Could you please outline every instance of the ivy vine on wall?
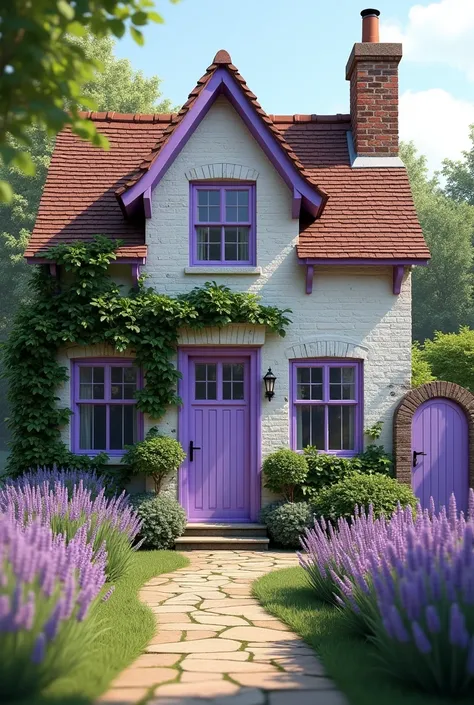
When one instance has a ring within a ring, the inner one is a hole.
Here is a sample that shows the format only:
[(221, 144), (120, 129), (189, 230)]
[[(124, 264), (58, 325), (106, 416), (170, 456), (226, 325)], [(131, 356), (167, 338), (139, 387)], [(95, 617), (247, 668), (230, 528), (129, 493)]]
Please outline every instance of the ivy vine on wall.
[(145, 278), (140, 279), (137, 287), (126, 296), (109, 275), (109, 266), (116, 258), (116, 250), (121, 243), (97, 235), (93, 241), (59, 245), (52, 248), (44, 255), (65, 273), (60, 287), (47, 266), (38, 267), (32, 286), (32, 301), (20, 308), (9, 339), (3, 350), (5, 374), (9, 382), (10, 417), (8, 421), (12, 434), (11, 452), (8, 462), (8, 473), (17, 474), (37, 465), (49, 466), (55, 463), (60, 466), (93, 467), (98, 460), (73, 455), (61, 440), (60, 429), (70, 421), (71, 409), (58, 406), (57, 390), (68, 378), (68, 370), (57, 361), (58, 351), (69, 344), (84, 345), (108, 343), (118, 351), (133, 350), (138, 364), (145, 373), (145, 387), (138, 392), (138, 407), (154, 419), (162, 418), (168, 406), (180, 403), (176, 390), (179, 373), (173, 364), (179, 329), (184, 326), (199, 328), (237, 323), (262, 324), (283, 337), (290, 320), (287, 315), (291, 311), (262, 305), (257, 295), (232, 291), (227, 287), (208, 282), (204, 286), (175, 297), (160, 294), (145, 286)]

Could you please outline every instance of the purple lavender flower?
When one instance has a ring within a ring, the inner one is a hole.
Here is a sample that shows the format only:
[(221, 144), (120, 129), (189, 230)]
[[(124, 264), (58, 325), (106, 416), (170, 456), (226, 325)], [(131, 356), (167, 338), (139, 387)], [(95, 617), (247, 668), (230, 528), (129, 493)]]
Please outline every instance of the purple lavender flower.
[(441, 624), (438, 612), (434, 605), (428, 605), (425, 609), (425, 614), (427, 627), (429, 632), (433, 634), (438, 634), (441, 630)]
[(432, 651), (432, 647), (425, 633), (421, 627), (418, 622), (414, 621), (411, 626), (412, 626), (412, 632), (415, 644), (418, 650), (423, 654), (427, 654)]
[(112, 586), (104, 595), (102, 598), (103, 603), (104, 602), (108, 601), (114, 592), (115, 590), (115, 586)]
[(34, 644), (33, 650), (31, 656), (31, 662), (37, 665), (41, 664), (44, 659), (46, 652), (46, 645), (47, 643), (45, 634), (42, 632), (40, 632)]
[(450, 613), (449, 642), (452, 646), (456, 646), (465, 649), (469, 641), (469, 635), (466, 628), (465, 619), (464, 615), (461, 611), (457, 603), (453, 603), (451, 607)]

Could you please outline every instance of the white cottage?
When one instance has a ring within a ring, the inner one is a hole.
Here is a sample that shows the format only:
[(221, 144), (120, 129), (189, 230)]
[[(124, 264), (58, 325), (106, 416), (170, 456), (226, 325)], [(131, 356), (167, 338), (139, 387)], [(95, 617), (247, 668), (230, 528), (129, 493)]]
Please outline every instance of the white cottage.
[[(401, 45), (378, 43), (378, 12), (371, 10), (363, 13), (363, 41), (354, 45), (345, 72), (350, 85), (350, 115), (267, 115), (224, 50), (219, 51), (178, 115), (122, 115), (111, 112), (86, 115), (110, 141), (111, 151), (99, 151), (65, 130), (58, 137), (36, 224), (26, 255), (32, 263), (47, 262), (40, 254), (58, 242), (90, 239), (97, 233), (124, 240), (111, 271), (119, 282), (132, 285), (139, 272), (146, 272), (150, 287), (167, 294), (179, 294), (210, 281), (261, 295), (263, 303), (293, 310), (285, 339), (260, 326), (232, 325), (220, 329), (182, 330), (176, 355), (183, 405), (172, 409), (157, 423), (163, 431), (178, 438), (189, 455), (179, 474), (176, 492), (192, 523), (253, 523), (269, 497), (261, 485), (262, 457), (283, 445), (299, 451), (310, 443), (325, 452), (352, 457), (364, 448), (364, 428), (383, 420), (382, 444), (391, 449), (393, 411), (411, 384), (411, 269), (428, 263), (429, 254), (415, 213), (405, 168), (398, 156), (398, 65), (402, 55)], [(139, 439), (157, 420), (135, 413), (134, 388), (144, 382), (130, 352), (119, 354), (102, 345), (91, 347), (71, 346), (60, 353), (71, 380), (60, 389), (61, 402), (73, 410), (71, 424), (63, 430), (63, 439), (75, 453), (107, 452), (118, 463), (125, 444)], [(100, 405), (81, 398), (81, 386), (95, 383), (100, 391)], [(263, 379), (270, 368), (276, 379), (271, 399)], [(113, 385), (123, 393), (111, 394)]]

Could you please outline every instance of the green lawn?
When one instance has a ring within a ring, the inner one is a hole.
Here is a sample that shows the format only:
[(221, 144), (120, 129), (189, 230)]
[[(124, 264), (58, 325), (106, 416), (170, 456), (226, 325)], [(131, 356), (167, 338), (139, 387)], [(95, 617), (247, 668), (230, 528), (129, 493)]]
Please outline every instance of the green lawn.
[[(390, 681), (377, 667), (371, 645), (361, 639), (349, 638), (344, 632), (337, 609), (316, 601), (313, 596), (314, 592), (307, 582), (304, 570), (300, 568), (290, 568), (267, 574), (255, 582), (253, 588), (254, 594), (266, 610), (281, 619), (313, 647), (321, 659), (329, 675), (347, 697), (351, 705), (452, 705), (452, 699), (440, 698), (402, 689), (397, 683)], [(459, 705), (473, 705), (472, 694), (470, 698), (454, 701)]]
[[(102, 627), (105, 631), (98, 638), (93, 649), (79, 667), (67, 678), (54, 683), (43, 696), (21, 701), (21, 705), (88, 705), (106, 690), (112, 679), (138, 656), (153, 636), (155, 621), (150, 610), (138, 600), (138, 592), (142, 585), (152, 577), (186, 566), (189, 560), (175, 551), (140, 551), (134, 554), (132, 564), (128, 574), (118, 581), (113, 595), (102, 607)], [(14, 705), (20, 705), (18, 700)]]

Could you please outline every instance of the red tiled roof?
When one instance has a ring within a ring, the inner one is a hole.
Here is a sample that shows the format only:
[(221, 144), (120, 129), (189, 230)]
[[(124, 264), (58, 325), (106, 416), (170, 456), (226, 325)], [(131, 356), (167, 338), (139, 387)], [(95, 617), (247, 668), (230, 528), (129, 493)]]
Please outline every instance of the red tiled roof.
[[(280, 135), (303, 175), (328, 194), (329, 198), (321, 217), (315, 220), (302, 218), (297, 253), (300, 258), (318, 258), (428, 259), (429, 255), (414, 208), (406, 171), (402, 168), (350, 168), (346, 134), (350, 127), (349, 115), (324, 116), (312, 115), (270, 116), (264, 117), (271, 129)], [(59, 242), (93, 238), (94, 233), (122, 239), (126, 245), (118, 255), (126, 257), (146, 255), (144, 217), (126, 220), (116, 199), (116, 192), (135, 182), (150, 164), (179, 118), (174, 115), (123, 115), (110, 113), (87, 113), (87, 117), (95, 121), (100, 132), (108, 137), (111, 147), (109, 151), (100, 150), (81, 140), (66, 129), (58, 136), (35, 226), (25, 255), (32, 256)], [(249, 99), (254, 100), (244, 83)]]
[(132, 175), (128, 178), (126, 182), (118, 187), (116, 191), (117, 196), (121, 196), (126, 190), (134, 185), (150, 168), (160, 152), (175, 130), (192, 108), (198, 97), (218, 69), (224, 68), (230, 73), (240, 86), (241, 90), (248, 100), (254, 110), (260, 117), (290, 159), (301, 175), (312, 187), (319, 191), (325, 202), (326, 196), (324, 190), (320, 188), (314, 179), (314, 175), (310, 173), (286, 140), (284, 134), (276, 128), (271, 119), (265, 112), (259, 103), (256, 96), (248, 87), (245, 80), (238, 71), (237, 67), (232, 64), (230, 56), (226, 50), (220, 50), (214, 58), (213, 62), (207, 69), (205, 74), (199, 79), (195, 88), (190, 93), (186, 102), (177, 114), (171, 118), (170, 123), (162, 133), (150, 152)]

